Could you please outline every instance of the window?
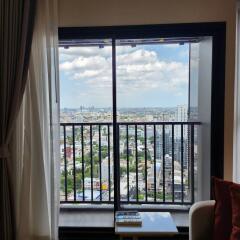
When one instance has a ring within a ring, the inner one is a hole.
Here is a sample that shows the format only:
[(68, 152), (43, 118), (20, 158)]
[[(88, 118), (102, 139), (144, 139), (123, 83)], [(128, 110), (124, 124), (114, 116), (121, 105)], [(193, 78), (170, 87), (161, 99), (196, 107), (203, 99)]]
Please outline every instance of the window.
[(214, 104), (215, 99), (214, 84), (215, 75), (214, 66), (221, 63), (221, 58), (217, 59), (214, 53), (214, 46), (219, 42), (208, 33), (184, 36), (171, 32), (167, 34), (160, 31), (162, 26), (156, 26), (156, 31), (151, 27), (132, 27), (132, 31), (120, 27), (105, 29), (75, 29), (71, 35), (64, 28), (60, 34), (60, 65), (61, 101), (61, 203), (70, 203), (114, 205), (117, 210), (119, 207), (174, 206), (184, 205), (189, 206), (196, 200), (210, 197), (210, 175), (220, 175), (209, 171), (213, 165), (214, 146), (222, 144), (221, 139), (216, 140), (215, 123), (212, 119), (222, 110), (215, 109)]

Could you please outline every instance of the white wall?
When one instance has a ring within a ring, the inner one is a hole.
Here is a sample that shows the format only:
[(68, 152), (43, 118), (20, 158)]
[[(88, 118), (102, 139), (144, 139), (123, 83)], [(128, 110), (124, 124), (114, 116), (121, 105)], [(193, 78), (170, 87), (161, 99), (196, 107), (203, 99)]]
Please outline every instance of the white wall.
[(239, 29), (240, 25), (240, 3), (238, 0), (237, 13), (237, 33), (236, 46), (238, 50), (237, 49), (236, 60), (236, 71), (235, 92), (235, 104), (234, 133), (234, 155), (233, 160), (234, 158), (233, 167), (233, 177), (234, 181), (240, 183), (240, 50), (240, 33)]
[(200, 154), (201, 154), (198, 173), (199, 175), (199, 184), (198, 189), (200, 190), (200, 194), (201, 198), (198, 200), (205, 200), (209, 199), (210, 193), (210, 189), (211, 175), (210, 170), (211, 164), (211, 107), (212, 75), (211, 77), (212, 71), (212, 38), (206, 38), (199, 43), (199, 61), (198, 66), (199, 70), (198, 81), (198, 109), (199, 121), (202, 122), (201, 131), (201, 145), (200, 143), (201, 149)]
[(235, 5), (235, 0), (59, 0), (59, 26), (98, 26), (121, 25), (159, 24), (166, 23), (208, 22), (217, 21), (226, 21), (227, 25), (226, 72), (225, 101), (225, 144), (224, 148), (225, 154), (224, 158), (225, 164), (224, 174), (226, 179), (232, 179), (233, 138), (233, 109), (234, 97), (235, 51), (235, 20), (236, 16)]

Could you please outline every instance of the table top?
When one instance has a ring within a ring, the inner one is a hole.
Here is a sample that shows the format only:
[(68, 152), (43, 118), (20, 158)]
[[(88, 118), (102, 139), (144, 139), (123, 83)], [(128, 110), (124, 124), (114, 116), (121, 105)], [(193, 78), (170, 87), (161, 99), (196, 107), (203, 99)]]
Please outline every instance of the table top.
[(142, 226), (117, 226), (115, 223), (115, 233), (119, 235), (125, 236), (129, 236), (154, 235), (174, 235), (178, 233), (178, 231), (170, 213), (168, 212), (139, 212), (141, 216), (142, 220)]

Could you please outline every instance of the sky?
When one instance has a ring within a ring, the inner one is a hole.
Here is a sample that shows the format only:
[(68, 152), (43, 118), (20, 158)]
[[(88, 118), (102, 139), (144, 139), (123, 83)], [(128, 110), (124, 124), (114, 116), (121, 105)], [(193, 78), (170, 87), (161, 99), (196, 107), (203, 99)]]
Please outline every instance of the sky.
[[(182, 45), (176, 44), (155, 44), (153, 45), (121, 46), (116, 46), (117, 84), (117, 107), (121, 108), (128, 107), (173, 107), (180, 105), (187, 104), (188, 100), (188, 80), (189, 70), (188, 66), (189, 58), (189, 44)], [(81, 106), (88, 107), (92, 106), (99, 107), (112, 107), (112, 64), (111, 47), (107, 46), (101, 48), (97, 47), (71, 47), (67, 49), (59, 47), (60, 71), (60, 101), (61, 108), (78, 108)]]

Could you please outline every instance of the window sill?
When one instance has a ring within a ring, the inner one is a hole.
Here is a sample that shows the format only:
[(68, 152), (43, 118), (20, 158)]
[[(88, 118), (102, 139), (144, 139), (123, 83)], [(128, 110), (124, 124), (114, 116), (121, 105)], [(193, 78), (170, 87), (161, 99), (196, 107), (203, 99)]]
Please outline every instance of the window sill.
[[(86, 209), (86, 206), (79, 206), (65, 205), (61, 206), (59, 219), (59, 227), (66, 227), (89, 228), (114, 228), (114, 213), (112, 208), (110, 207), (104, 209), (100, 206), (97, 206), (97, 208), (90, 208)], [(184, 210), (185, 211), (181, 211), (177, 210), (173, 210), (169, 211), (172, 215), (174, 221), (178, 227), (188, 228), (189, 224), (188, 215), (188, 211)], [(150, 211), (157, 210), (152, 208), (151, 208)], [(162, 211), (166, 211), (166, 209), (162, 209)], [(161, 211), (159, 208), (157, 211)]]

